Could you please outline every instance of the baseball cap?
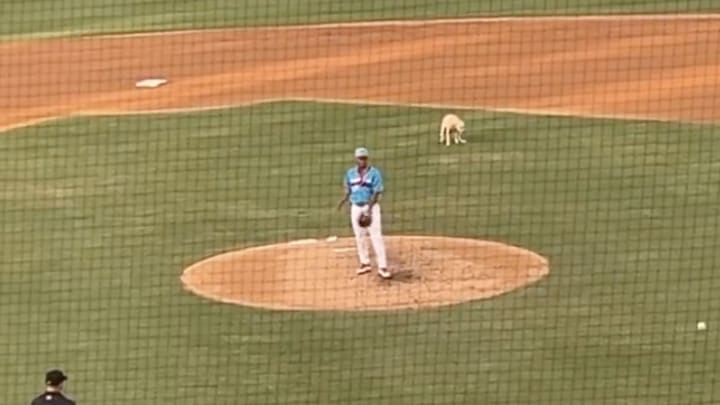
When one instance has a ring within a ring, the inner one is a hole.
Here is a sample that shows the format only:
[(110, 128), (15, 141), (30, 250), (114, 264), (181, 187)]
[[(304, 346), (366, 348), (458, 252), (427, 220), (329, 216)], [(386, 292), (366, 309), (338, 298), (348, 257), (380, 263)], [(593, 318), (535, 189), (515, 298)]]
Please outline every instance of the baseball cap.
[(59, 385), (68, 379), (68, 378), (62, 371), (58, 369), (47, 371), (45, 380), (47, 385), (55, 386)]
[(364, 147), (357, 147), (359, 148), (355, 149), (355, 156), (356, 158), (367, 157), (369, 156), (369, 154), (368, 150)]

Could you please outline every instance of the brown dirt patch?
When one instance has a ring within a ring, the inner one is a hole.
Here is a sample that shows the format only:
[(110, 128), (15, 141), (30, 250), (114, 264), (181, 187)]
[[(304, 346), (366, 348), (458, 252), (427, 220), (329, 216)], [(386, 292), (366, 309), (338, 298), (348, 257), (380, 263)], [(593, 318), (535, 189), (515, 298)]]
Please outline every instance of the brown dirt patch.
[[(326, 99), (362, 102), (433, 105), (496, 109), (512, 109), (532, 113), (566, 114), (712, 122), (720, 120), (720, 19), (689, 18), (675, 19), (671, 16), (642, 19), (527, 19), (401, 24), (379, 24), (315, 27), (291, 27), (272, 29), (238, 29), (117, 37), (94, 37), (0, 42), (0, 130), (70, 115), (131, 113), (151, 110), (186, 109), (235, 105), (281, 99)], [(162, 76), (171, 80), (168, 86), (154, 90), (135, 90), (134, 81), (151, 76)]]
[(194, 264), (185, 270), (181, 280), (189, 290), (203, 297), (228, 303), (275, 309), (309, 310), (391, 310), (440, 306), (493, 297), (537, 281), (549, 272), (548, 261), (539, 255), (525, 249), (495, 242), (457, 238), (414, 236), (388, 236), (386, 240), (391, 268), (395, 274), (393, 280), (383, 280), (373, 273), (356, 276), (357, 260), (353, 238), (342, 238), (334, 242), (314, 241), (263, 246), (217, 255)]

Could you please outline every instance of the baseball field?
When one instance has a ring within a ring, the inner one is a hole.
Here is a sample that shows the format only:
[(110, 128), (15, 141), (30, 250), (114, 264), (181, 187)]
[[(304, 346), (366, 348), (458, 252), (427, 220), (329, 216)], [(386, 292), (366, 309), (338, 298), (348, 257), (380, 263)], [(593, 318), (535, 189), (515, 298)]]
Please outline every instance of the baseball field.
[[(3, 1), (0, 5), (0, 204), (3, 228), (0, 239), (0, 374), (8, 403), (24, 403), (42, 388), (42, 373), (59, 366), (71, 376), (66, 390), (82, 404), (133, 402), (139, 404), (586, 404), (671, 405), (720, 403), (720, 95), (720, 5), (710, 0), (391, 1), (167, 0)], [(342, 194), (342, 179), (357, 146), (365, 146), (386, 177), (381, 209), (393, 279), (354, 275), (357, 262), (347, 213), (333, 208)], [(467, 145), (438, 145), (440, 118), (450, 111), (465, 119)], [(166, 78), (164, 87), (136, 89), (138, 79)]]

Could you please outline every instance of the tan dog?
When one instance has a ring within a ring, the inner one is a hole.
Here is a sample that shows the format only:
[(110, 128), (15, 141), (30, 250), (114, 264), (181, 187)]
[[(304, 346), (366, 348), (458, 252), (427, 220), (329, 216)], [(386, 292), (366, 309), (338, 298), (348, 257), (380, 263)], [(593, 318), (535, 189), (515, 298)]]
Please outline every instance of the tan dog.
[(449, 147), (452, 139), (455, 144), (465, 144), (466, 140), (462, 138), (465, 128), (465, 124), (456, 114), (448, 114), (443, 117), (441, 124), (440, 136), (439, 143), (444, 143)]

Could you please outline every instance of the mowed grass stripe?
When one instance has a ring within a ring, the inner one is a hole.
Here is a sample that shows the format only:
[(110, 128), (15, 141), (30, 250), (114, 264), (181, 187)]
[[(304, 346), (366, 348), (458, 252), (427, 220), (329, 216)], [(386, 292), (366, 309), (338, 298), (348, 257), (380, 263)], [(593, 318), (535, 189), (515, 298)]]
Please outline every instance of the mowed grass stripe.
[(619, 0), (547, 0), (479, 1), (463, 0), (444, 2), (425, 0), (374, 0), (335, 2), (324, 0), (298, 0), (290, 2), (279, 0), (196, 0), (169, 3), (165, 0), (76, 0), (61, 2), (50, 0), (23, 1), (19, 0), (5, 0), (0, 5), (0, 38), (64, 36), (89, 34), (231, 27), (249, 27), (270, 25), (309, 24), (332, 22), (494, 16), (531, 15), (564, 15), (642, 13), (687, 13), (718, 12), (717, 4), (712, 0), (687, 0), (680, 2), (672, 0), (641, 1)]

